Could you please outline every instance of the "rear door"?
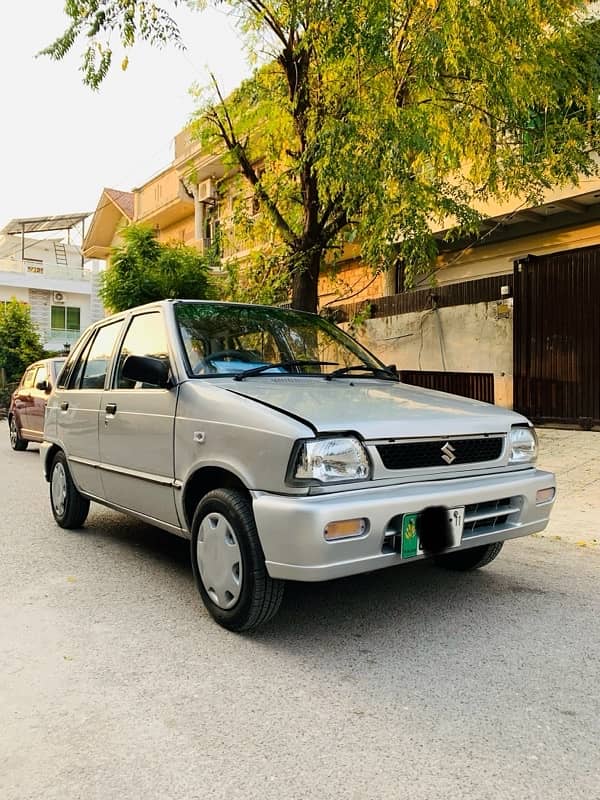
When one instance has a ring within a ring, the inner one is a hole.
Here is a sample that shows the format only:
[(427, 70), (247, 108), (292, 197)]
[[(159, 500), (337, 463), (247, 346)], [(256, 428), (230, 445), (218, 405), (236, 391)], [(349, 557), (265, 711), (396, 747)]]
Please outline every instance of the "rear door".
[(75, 482), (84, 493), (99, 497), (104, 496), (99, 467), (99, 447), (98, 443), (99, 411), (106, 378), (113, 351), (123, 327), (123, 320), (116, 320), (97, 329), (80, 352), (75, 364), (65, 377), (66, 385), (55, 392), (53, 403), (56, 407), (52, 412), (56, 419), (56, 438), (63, 444)]
[(149, 356), (170, 362), (169, 346), (162, 312), (158, 310), (132, 317), (117, 358), (111, 385), (102, 395), (99, 435), (104, 495), (107, 501), (168, 524), (179, 526), (174, 494), (174, 456), (173, 443), (177, 388), (167, 389), (148, 384), (134, 383), (122, 376), (123, 363), (128, 355)]

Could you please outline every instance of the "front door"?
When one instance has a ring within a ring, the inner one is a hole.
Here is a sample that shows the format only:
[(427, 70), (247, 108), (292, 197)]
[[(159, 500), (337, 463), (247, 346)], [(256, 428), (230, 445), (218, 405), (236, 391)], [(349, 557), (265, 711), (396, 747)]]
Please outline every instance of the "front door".
[(15, 393), (14, 408), (18, 426), (21, 430), (22, 434), (26, 434), (30, 428), (32, 415), (31, 411), (33, 404), (33, 384), (37, 367), (33, 366), (27, 369), (18, 388)]
[(169, 360), (168, 344), (162, 314), (158, 311), (133, 316), (124, 338), (110, 386), (103, 394), (100, 413), (99, 439), (104, 495), (107, 501), (150, 518), (179, 527), (173, 487), (174, 473), (173, 437), (177, 395), (177, 390), (160, 388), (153, 385), (134, 383), (122, 376), (122, 367), (127, 355), (149, 356)]
[[(32, 433), (39, 439), (43, 439), (45, 409), (49, 392), (50, 378), (46, 365), (42, 365), (37, 368), (31, 393), (32, 395), (32, 404), (29, 411), (29, 427)], [(42, 389), (38, 388), (39, 384), (44, 384), (46, 388)]]

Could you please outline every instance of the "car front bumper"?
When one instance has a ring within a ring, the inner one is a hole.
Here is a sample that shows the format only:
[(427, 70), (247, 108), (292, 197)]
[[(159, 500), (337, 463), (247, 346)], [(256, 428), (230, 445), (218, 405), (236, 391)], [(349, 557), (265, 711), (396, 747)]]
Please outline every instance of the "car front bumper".
[[(540, 504), (536, 503), (536, 493), (540, 490), (556, 487), (554, 475), (537, 469), (529, 469), (504, 475), (491, 475), (444, 481), (431, 481), (305, 497), (296, 497), (259, 493), (254, 494), (253, 506), (259, 536), (265, 556), (267, 569), (271, 577), (302, 581), (322, 581), (419, 560), (427, 556), (421, 554), (405, 560), (394, 550), (390, 531), (397, 525), (391, 521), (400, 515), (419, 512), (428, 506), (465, 507), (465, 526), (461, 542), (453, 551), (506, 540), (542, 531), (547, 525), (554, 499)], [(360, 537), (327, 541), (323, 532), (329, 522), (357, 518), (368, 519), (368, 531)], [(509, 514), (501, 513), (505, 507), (513, 510)]]

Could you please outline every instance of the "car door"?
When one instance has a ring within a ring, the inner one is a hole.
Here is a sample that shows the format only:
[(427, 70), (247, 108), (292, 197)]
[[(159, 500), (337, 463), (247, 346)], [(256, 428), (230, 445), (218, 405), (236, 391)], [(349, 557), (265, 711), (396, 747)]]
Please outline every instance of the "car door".
[(86, 494), (101, 498), (103, 490), (99, 467), (99, 447), (98, 443), (99, 411), (107, 373), (116, 343), (122, 330), (123, 319), (112, 322), (96, 329), (80, 351), (72, 367), (66, 370), (60, 379), (67, 383), (58, 386), (54, 396), (51, 425), (56, 422), (55, 435), (57, 440), (62, 443), (69, 462), (71, 472), (78, 487)]
[(32, 393), (37, 365), (33, 365), (27, 369), (22, 378), (21, 382), (14, 395), (14, 407), (17, 424), (21, 431), (21, 435), (28, 435), (32, 422), (32, 413), (33, 397)]
[(149, 356), (170, 361), (168, 341), (162, 313), (158, 310), (133, 316), (126, 332), (114, 367), (111, 385), (102, 395), (99, 434), (100, 457), (105, 500), (123, 508), (175, 526), (179, 526), (174, 494), (174, 459), (173, 440), (177, 393), (176, 388), (168, 389), (152, 385), (136, 383), (122, 376), (123, 363), (128, 355)]
[(37, 367), (31, 391), (32, 403), (29, 409), (29, 428), (32, 434), (41, 440), (43, 435), (45, 410), (50, 386), (50, 378), (46, 363)]

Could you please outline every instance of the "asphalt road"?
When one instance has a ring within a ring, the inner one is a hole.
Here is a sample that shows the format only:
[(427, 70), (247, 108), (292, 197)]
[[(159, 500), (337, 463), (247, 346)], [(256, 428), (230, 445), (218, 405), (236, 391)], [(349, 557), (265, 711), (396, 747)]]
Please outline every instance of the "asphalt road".
[(4, 800), (175, 800), (404, 798), (408, 800), (600, 798), (600, 592), (600, 551), (536, 537), (509, 543), (498, 560), (478, 573), (460, 576), (419, 564), (322, 585), (290, 585), (281, 613), (269, 626), (252, 635), (231, 635), (211, 622), (194, 590), (185, 542), (94, 505), (84, 532), (62, 532), (52, 521), (37, 452), (12, 453), (5, 423), (0, 423), (0, 638), (0, 797)]

